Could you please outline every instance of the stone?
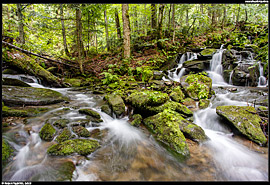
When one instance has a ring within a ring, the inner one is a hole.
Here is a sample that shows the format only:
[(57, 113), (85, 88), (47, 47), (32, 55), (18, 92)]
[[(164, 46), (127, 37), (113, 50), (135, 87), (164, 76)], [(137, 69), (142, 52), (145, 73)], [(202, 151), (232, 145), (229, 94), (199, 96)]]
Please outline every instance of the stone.
[(60, 129), (62, 129), (66, 127), (68, 126), (66, 125), (70, 122), (69, 121), (68, 119), (60, 119), (56, 120), (53, 124), (54, 126)]
[(93, 110), (89, 108), (87, 109), (81, 109), (80, 108), (79, 113), (88, 115), (89, 120), (90, 120), (97, 123), (103, 122), (103, 120), (101, 118), (100, 114)]
[(111, 108), (113, 113), (115, 113), (116, 117), (120, 117), (121, 115), (125, 113), (125, 105), (123, 100), (121, 96), (117, 94), (111, 93), (113, 94), (108, 95), (107, 98), (108, 103)]
[(183, 101), (185, 97), (185, 95), (182, 91), (180, 86), (175, 87), (173, 88), (171, 94), (170, 92), (170, 97), (173, 101), (178, 102), (183, 102)]
[(85, 128), (81, 126), (74, 126), (73, 128), (72, 126), (72, 131), (76, 133), (79, 137), (90, 137), (90, 132)]
[(47, 151), (48, 154), (54, 156), (65, 156), (70, 155), (74, 153), (78, 153), (80, 155), (86, 156), (90, 154), (100, 147), (98, 141), (90, 139), (74, 139), (72, 140), (67, 140), (61, 143), (50, 146)]
[(68, 98), (64, 96), (60, 93), (49, 89), (41, 88), (27, 87), (11, 86), (3, 85), (2, 88), (2, 100), (5, 104), (6, 105), (10, 106), (31, 105), (44, 105), (53, 104), (65, 101), (68, 101)]
[(8, 85), (15, 86), (26, 87), (30, 87), (32, 86), (18, 79), (10, 78), (3, 78), (2, 81), (2, 85)]
[(209, 49), (205, 49), (200, 52), (201, 55), (204, 56), (213, 56), (214, 54), (217, 50), (215, 49), (210, 49), (212, 48)]
[(134, 114), (135, 115), (132, 115), (131, 119), (132, 117), (133, 121), (131, 123), (132, 126), (139, 127), (139, 126), (142, 122), (143, 119), (141, 115), (139, 114)]
[(59, 143), (63, 142), (67, 140), (71, 139), (72, 134), (71, 133), (67, 127), (65, 128), (64, 128), (60, 134), (56, 137), (56, 141)]
[(101, 106), (101, 111), (104, 112), (109, 115), (112, 116), (112, 111), (109, 106), (109, 105), (106, 104)]
[(256, 143), (257, 143), (264, 146), (267, 142), (267, 139), (264, 134), (260, 126), (260, 122), (262, 122), (261, 118), (256, 113), (256, 111), (254, 107), (248, 106), (218, 106), (216, 109), (216, 113), (227, 121), (226, 123), (229, 123), (230, 126), (232, 126), (237, 129), (240, 133), (244, 135), (248, 138)]
[(208, 68), (210, 64), (210, 61), (208, 60), (202, 60), (196, 59), (194, 60), (186, 61), (183, 63), (183, 67), (186, 68), (186, 72), (188, 73), (192, 71), (195, 72), (201, 72)]
[(46, 141), (52, 141), (56, 133), (56, 129), (49, 123), (45, 123), (45, 124), (41, 129), (39, 133), (40, 138)]

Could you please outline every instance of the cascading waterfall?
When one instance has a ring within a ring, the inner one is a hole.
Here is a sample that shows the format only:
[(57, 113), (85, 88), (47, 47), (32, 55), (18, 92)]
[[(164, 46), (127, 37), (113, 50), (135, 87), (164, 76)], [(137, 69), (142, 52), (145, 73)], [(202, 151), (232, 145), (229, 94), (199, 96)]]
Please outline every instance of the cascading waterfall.
[(264, 87), (268, 85), (268, 80), (264, 77), (263, 72), (263, 65), (262, 67), (261, 62), (258, 62), (259, 66), (259, 70), (260, 76), (258, 82), (258, 87)]
[[(166, 81), (170, 80), (179, 82), (181, 77), (185, 74), (185, 68), (182, 67), (184, 62), (187, 61), (197, 59), (197, 54), (192, 52), (186, 52), (188, 53), (184, 53), (181, 57), (178, 63), (178, 66), (177, 67), (172, 69), (168, 71), (168, 78), (170, 79), (165, 79), (167, 78), (163, 77), (163, 80), (167, 80)], [(180, 71), (178, 70), (179, 68), (180, 70)]]

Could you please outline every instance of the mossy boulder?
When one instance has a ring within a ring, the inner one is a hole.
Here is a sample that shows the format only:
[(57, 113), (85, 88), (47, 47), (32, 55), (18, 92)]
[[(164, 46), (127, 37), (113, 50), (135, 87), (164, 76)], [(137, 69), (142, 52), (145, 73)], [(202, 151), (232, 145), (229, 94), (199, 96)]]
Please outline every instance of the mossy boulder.
[(56, 133), (56, 129), (49, 123), (45, 123), (45, 124), (41, 129), (39, 133), (40, 138), (46, 141), (52, 141)]
[(60, 129), (62, 129), (66, 127), (68, 126), (66, 125), (70, 122), (69, 121), (68, 119), (60, 119), (56, 120), (53, 124), (54, 126)]
[(10, 108), (6, 106), (3, 106), (2, 104), (2, 116), (5, 117), (11, 116), (16, 117), (25, 117), (29, 116), (28, 112), (23, 110), (21, 110)]
[(63, 80), (65, 81), (64, 82), (71, 84), (72, 87), (80, 87), (81, 85), (82, 79), (70, 78), (71, 79), (67, 78)]
[(218, 106), (216, 109), (216, 113), (220, 116), (227, 120), (226, 124), (227, 123), (237, 129), (240, 133), (244, 135), (251, 140), (261, 145), (265, 145), (267, 141), (267, 139), (264, 134), (260, 126), (261, 119), (256, 113), (256, 111), (254, 107), (248, 106)]
[(199, 107), (200, 109), (204, 109), (208, 107), (210, 103), (210, 100), (206, 99), (201, 99), (199, 102)]
[(210, 49), (205, 49), (200, 52), (201, 55), (204, 56), (212, 56), (216, 53), (217, 49), (209, 48)]
[(120, 95), (116, 93), (113, 93), (109, 95), (108, 94), (107, 99), (108, 103), (112, 111), (116, 116), (116, 117), (120, 117), (121, 115), (125, 113), (125, 105), (124, 101)]
[(112, 116), (112, 111), (109, 105), (107, 104), (101, 106), (101, 111), (104, 112), (109, 115)]
[(185, 97), (185, 95), (182, 91), (180, 86), (175, 87), (173, 88), (171, 94), (170, 92), (170, 97), (173, 101), (178, 102), (183, 102), (183, 101)]
[(181, 116), (188, 117), (193, 116), (193, 112), (186, 107), (186, 106), (176, 102), (172, 101), (167, 101), (167, 102), (161, 105), (157, 106), (146, 106), (144, 110), (145, 112), (146, 110), (147, 114), (153, 115), (164, 111), (165, 109), (169, 109), (177, 112), (181, 114), (183, 115)]
[(81, 109), (80, 108), (79, 113), (88, 115), (89, 116), (88, 118), (92, 121), (98, 123), (103, 122), (103, 120), (101, 118), (100, 114), (93, 110), (89, 108), (87, 109)]
[(188, 96), (189, 97), (197, 101), (201, 99), (207, 99), (211, 97), (212, 81), (212, 79), (203, 74), (198, 73), (196, 74), (192, 74), (186, 75), (180, 78), (180, 83), (184, 91)]
[(147, 106), (155, 106), (160, 105), (164, 103), (169, 100), (169, 98), (168, 94), (159, 92), (160, 91), (149, 91), (145, 90), (147, 91), (137, 91), (131, 94), (127, 99), (128, 102), (132, 104), (133, 107), (141, 109)]
[(53, 145), (48, 148), (47, 152), (49, 155), (58, 156), (65, 156), (70, 155), (74, 153), (76, 153), (80, 155), (86, 156), (90, 154), (96, 150), (100, 145), (99, 145), (98, 141), (90, 139), (76, 139), (72, 140), (69, 140), (56, 144)]
[(183, 63), (183, 67), (186, 68), (186, 72), (188, 73), (192, 71), (195, 72), (201, 72), (209, 67), (210, 62), (207, 60), (202, 60), (196, 59), (194, 60), (186, 61)]
[(143, 119), (141, 115), (139, 114), (134, 114), (134, 116), (133, 114), (131, 118), (133, 121), (132, 120), (131, 125), (137, 127), (141, 124)]
[(30, 87), (32, 86), (18, 79), (10, 78), (3, 78), (2, 81), (2, 85), (8, 85), (15, 86), (26, 87)]
[(76, 127), (72, 127), (73, 132), (74, 132), (80, 137), (90, 137), (91, 133), (85, 128), (81, 126), (74, 126)]
[(63, 142), (67, 140), (71, 139), (72, 134), (71, 133), (67, 127), (63, 129), (60, 134), (56, 137), (56, 141), (59, 143)]
[(179, 127), (179, 125), (175, 120), (174, 111), (168, 110), (167, 109), (162, 112), (155, 115), (147, 118), (143, 120), (144, 123), (149, 130), (153, 133), (156, 140), (160, 142), (167, 150), (171, 152), (182, 160), (187, 158), (189, 155), (189, 151), (188, 146), (186, 142), (186, 139), (181, 131)]
[(6, 140), (2, 138), (2, 162), (5, 163), (7, 162), (12, 155), (13, 150), (10, 145), (9, 145), (7, 141), (4, 141)]
[(61, 102), (66, 101), (69, 99), (60, 93), (52, 90), (51, 89), (39, 88), (29, 87), (9, 86), (3, 85), (2, 88), (2, 100), (5, 104), (6, 105), (10, 106), (27, 105), (44, 105), (53, 104)]

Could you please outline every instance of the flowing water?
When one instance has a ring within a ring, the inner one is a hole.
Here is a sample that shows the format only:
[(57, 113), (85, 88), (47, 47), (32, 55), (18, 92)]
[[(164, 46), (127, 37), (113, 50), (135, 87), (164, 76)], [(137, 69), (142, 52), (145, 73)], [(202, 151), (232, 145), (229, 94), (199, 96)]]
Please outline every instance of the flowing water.
[[(234, 105), (243, 106), (252, 105), (252, 98), (257, 99), (258, 95), (250, 89), (244, 88), (235, 93), (231, 93), (224, 88), (231, 85), (225, 83), (221, 74), (222, 69), (220, 66), (221, 55), (223, 50), (221, 48), (213, 57), (211, 61), (211, 68), (208, 72), (212, 78), (213, 82), (213, 88), (217, 94), (211, 100), (210, 107), (194, 112), (194, 123), (202, 127), (210, 140), (204, 143), (200, 144), (188, 140), (190, 152), (190, 158), (184, 162), (180, 162), (155, 141), (155, 140), (145, 127), (139, 129), (130, 125), (127, 117), (119, 119), (114, 118), (102, 112), (100, 107), (103, 103), (103, 97), (99, 95), (95, 95), (86, 89), (80, 91), (70, 88), (49, 88), (60, 92), (71, 99), (70, 104), (60, 104), (52, 105), (49, 111), (37, 117), (29, 118), (26, 124), (18, 124), (2, 135), (15, 149), (16, 155), (12, 161), (2, 170), (3, 181), (58, 181), (62, 176), (57, 170), (68, 161), (71, 161), (77, 165), (72, 177), (72, 181), (251, 181), (268, 181), (268, 151), (266, 147), (261, 147), (233, 134), (229, 127), (227, 127), (216, 113), (216, 107), (222, 105)], [(60, 118), (64, 118), (69, 119), (70, 124), (75, 123), (79, 120), (85, 120), (86, 116), (77, 112), (81, 108), (91, 108), (96, 111), (101, 115), (103, 122), (99, 124), (87, 123), (86, 128), (90, 131), (99, 130), (101, 137), (94, 137), (100, 142), (101, 147), (86, 158), (78, 155), (72, 155), (64, 157), (55, 157), (47, 155), (46, 150), (55, 142), (46, 142), (41, 140), (38, 134), (46, 119), (51, 123)], [(184, 61), (196, 58), (195, 54), (190, 53), (181, 56), (178, 67), (181, 68)], [(170, 80), (178, 81), (180, 75), (173, 72), (169, 76)], [(32, 82), (32, 86), (46, 88), (41, 85)]]

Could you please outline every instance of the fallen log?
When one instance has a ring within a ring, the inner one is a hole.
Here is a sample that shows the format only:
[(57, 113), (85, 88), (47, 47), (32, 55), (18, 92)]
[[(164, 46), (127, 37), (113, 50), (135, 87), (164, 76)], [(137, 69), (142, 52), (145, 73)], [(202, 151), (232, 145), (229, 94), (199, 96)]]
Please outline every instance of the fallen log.
[[(65, 87), (69, 86), (65, 83), (59, 78), (55, 76), (51, 73), (39, 65), (34, 59), (27, 55), (22, 51), (19, 49), (12, 47), (12, 49), (10, 50), (2, 50), (2, 60), (8, 64), (10, 66), (17, 68), (26, 73), (37, 77), (41, 79), (43, 85), (47, 85), (53, 87)], [(7, 43), (3, 43), (3, 41), (1, 42), (5, 45), (11, 46), (10, 45), (12, 44)]]
[[(68, 66), (69, 67), (78, 68), (79, 70), (79, 67), (77, 66), (65, 63), (64, 63), (60, 61), (55, 60), (41, 55), (39, 55), (35, 53), (33, 53), (24, 49), (18, 47), (7, 42), (3, 41), (2, 42), (3, 44), (7, 46), (15, 49), (27, 54), (33, 55), (38, 57), (41, 58), (48, 60), (52, 62), (58, 63), (64, 65)], [(67, 60), (66, 58), (65, 60)]]

